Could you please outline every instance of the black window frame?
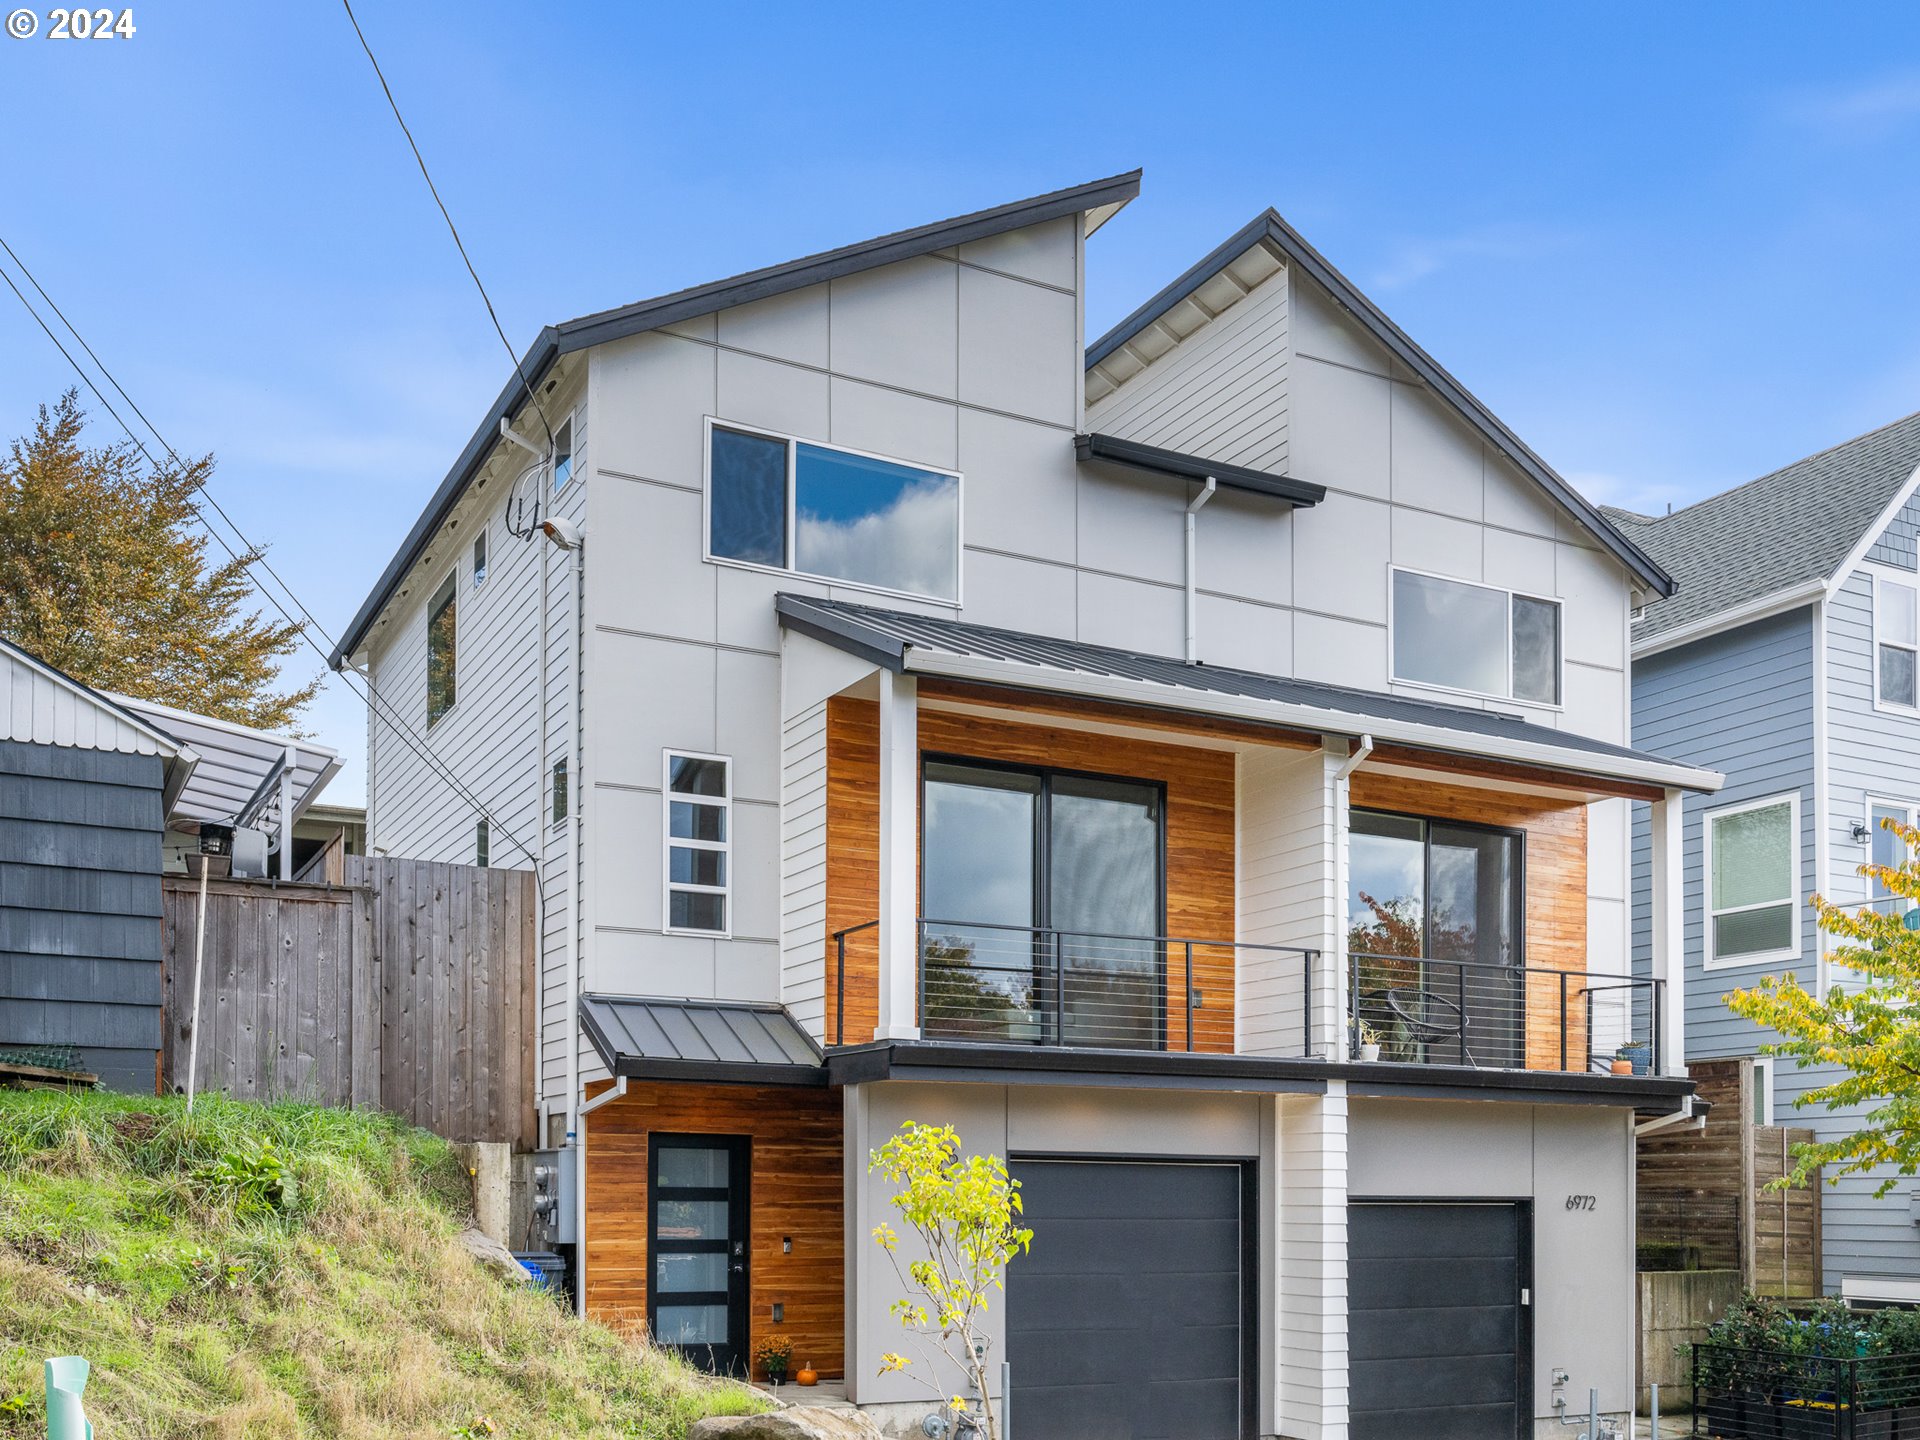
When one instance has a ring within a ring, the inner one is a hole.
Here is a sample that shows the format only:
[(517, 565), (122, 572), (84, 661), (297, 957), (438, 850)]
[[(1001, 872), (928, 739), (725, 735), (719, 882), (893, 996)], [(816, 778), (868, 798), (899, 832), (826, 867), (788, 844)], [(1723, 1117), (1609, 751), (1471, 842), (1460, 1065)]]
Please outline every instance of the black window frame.
[[(459, 570), (457, 566), (433, 593), (427, 609), (427, 721), (429, 728), (437, 724), (458, 705), (458, 692)], [(437, 659), (444, 643), (440, 639), (440, 619), (443, 613), (448, 616), (447, 637), (444, 644), (444, 660)]]

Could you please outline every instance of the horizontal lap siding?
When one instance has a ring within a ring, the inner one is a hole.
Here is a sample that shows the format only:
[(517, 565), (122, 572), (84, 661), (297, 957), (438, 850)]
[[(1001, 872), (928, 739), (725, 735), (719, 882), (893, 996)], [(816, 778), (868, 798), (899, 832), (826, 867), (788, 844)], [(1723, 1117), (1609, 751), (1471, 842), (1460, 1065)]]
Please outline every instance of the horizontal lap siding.
[[(1232, 753), (1053, 728), (922, 708), (918, 721), (920, 752), (1090, 772), (1166, 783), (1166, 930), (1171, 936), (1230, 941), (1235, 934), (1235, 767)], [(878, 709), (872, 702), (835, 697), (828, 709), (828, 874), (827, 933), (875, 919), (878, 905)], [(1204, 998), (1194, 1017), (1194, 1050), (1228, 1054), (1234, 1047), (1235, 970), (1231, 945), (1194, 947), (1193, 982)], [(846, 1043), (871, 1040), (877, 1019), (877, 947), (872, 930), (848, 940)], [(1169, 957), (1169, 1014), (1182, 1016), (1168, 1037), (1171, 1048), (1185, 1049), (1184, 1012), (1176, 993), (1185, 967), (1184, 952)], [(836, 959), (829, 940), (827, 985), (831, 1010)]]
[(161, 907), (162, 761), (156, 756), (0, 741), (0, 1047), (74, 1045), (84, 1064), (119, 1089), (152, 1092), (161, 1037)]
[[(776, 1335), (792, 1340), (794, 1369), (808, 1362), (823, 1376), (840, 1376), (844, 1369), (843, 1122), (839, 1092), (820, 1088), (776, 1088), (723, 1085), (694, 1086), (633, 1082), (627, 1095), (586, 1116), (586, 1302), (589, 1313), (608, 1324), (639, 1329), (645, 1326), (650, 1268), (647, 1247), (648, 1136), (652, 1133), (745, 1136), (751, 1139), (749, 1355), (763, 1341)], [(770, 1317), (774, 1303), (784, 1306), (784, 1321), (775, 1328)]]
[[(1803, 900), (1816, 890), (1815, 846), (1812, 611), (1804, 608), (1635, 662), (1632, 728), (1636, 745), (1655, 753), (1722, 772), (1728, 784), (1715, 796), (1689, 794), (1684, 801), (1683, 885), (1687, 1047), (1689, 1059), (1751, 1055), (1768, 1035), (1725, 1008), (1723, 995), (1768, 973), (1795, 972), (1804, 984), (1813, 985), (1816, 933), (1810, 909), (1801, 913), (1802, 964), (1705, 971), (1702, 966), (1706, 927), (1703, 855), (1704, 816), (1710, 809), (1791, 792), (1800, 795), (1802, 824), (1800, 893)], [(1649, 810), (1636, 805), (1632, 849), (1634, 903), (1632, 945), (1636, 970), (1645, 974), (1651, 957)]]

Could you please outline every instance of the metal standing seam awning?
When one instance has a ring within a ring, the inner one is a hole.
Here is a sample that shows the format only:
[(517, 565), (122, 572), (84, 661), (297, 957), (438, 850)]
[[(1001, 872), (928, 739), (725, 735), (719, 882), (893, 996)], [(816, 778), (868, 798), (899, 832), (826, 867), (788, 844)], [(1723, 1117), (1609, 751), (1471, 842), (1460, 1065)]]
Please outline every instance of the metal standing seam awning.
[(615, 1077), (776, 1085), (824, 1086), (828, 1079), (823, 1053), (784, 1007), (777, 1004), (583, 994), (581, 998), (581, 1025), (603, 1063)]
[(836, 600), (783, 592), (775, 600), (782, 626), (894, 672), (932, 675), (1269, 724), (1305, 732), (1366, 736), (1407, 747), (1540, 767), (1617, 782), (1711, 792), (1725, 780), (1718, 772), (1527, 720), (1522, 716), (1225, 667)]

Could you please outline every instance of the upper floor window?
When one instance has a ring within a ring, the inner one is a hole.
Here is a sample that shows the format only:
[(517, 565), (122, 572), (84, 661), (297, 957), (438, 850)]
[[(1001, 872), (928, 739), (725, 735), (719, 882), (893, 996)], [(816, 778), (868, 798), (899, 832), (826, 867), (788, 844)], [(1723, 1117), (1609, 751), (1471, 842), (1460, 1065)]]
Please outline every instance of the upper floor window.
[(565, 487), (570, 481), (573, 465), (573, 421), (570, 417), (561, 423), (554, 435), (553, 474), (553, 489), (557, 491)]
[(1704, 964), (1707, 969), (1798, 958), (1799, 794), (1792, 793), (1710, 811), (1705, 817), (1704, 858), (1708, 934)]
[(1561, 606), (1560, 601), (1394, 568), (1391, 578), (1392, 679), (1551, 706), (1561, 703)]
[(708, 440), (708, 558), (761, 566), (928, 598), (957, 602), (960, 591), (960, 477), (956, 474), (779, 436), (711, 423)]
[(473, 583), (476, 589), (486, 582), (488, 571), (487, 534), (483, 529), (475, 538), (472, 551), (472, 566)]
[(490, 862), (490, 823), (485, 817), (477, 819), (475, 833), (475, 865), (484, 869)]
[(428, 682), (427, 715), (429, 726), (439, 720), (456, 703), (457, 573), (449, 576), (434, 596), (428, 610)]
[[(1887, 828), (1884, 822), (1890, 820), (1909, 827), (1914, 824), (1912, 807), (1896, 803), (1876, 800), (1869, 804), (1870, 856), (1872, 865), (1895, 871), (1905, 866), (1909, 858), (1906, 844), (1899, 834)], [(1877, 874), (1870, 881), (1870, 904), (1875, 911), (1903, 913), (1912, 906), (1911, 901), (1894, 893)]]
[(1920, 594), (1913, 582), (1874, 571), (1875, 693), (1877, 703), (1908, 708), (1916, 707), (1916, 658), (1920, 653), (1920, 628), (1916, 622), (1916, 599)]
[(556, 825), (566, 820), (570, 812), (569, 761), (563, 756), (555, 762), (552, 768), (551, 787), (551, 822)]
[(728, 933), (729, 875), (731, 834), (730, 797), (730, 762), (724, 756), (668, 751), (664, 753), (666, 929), (670, 932), (724, 935)]

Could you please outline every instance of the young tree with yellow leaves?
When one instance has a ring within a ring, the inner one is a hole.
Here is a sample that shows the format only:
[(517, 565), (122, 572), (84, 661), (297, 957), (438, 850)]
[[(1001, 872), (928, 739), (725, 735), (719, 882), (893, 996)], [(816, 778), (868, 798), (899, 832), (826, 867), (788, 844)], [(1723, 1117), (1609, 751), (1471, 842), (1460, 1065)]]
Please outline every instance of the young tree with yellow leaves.
[(212, 457), (153, 470), (130, 442), (90, 450), (81, 441), (86, 416), (71, 389), (53, 407), (41, 406), (33, 432), (15, 440), (0, 462), (0, 635), (86, 684), (262, 729), (284, 730), (318, 690), (318, 679), (296, 689), (279, 691), (280, 661), (300, 645), (300, 626), (271, 620), (247, 606), (254, 593), (247, 569), (261, 551), (210, 563), (206, 535), (197, 526), (197, 495), (212, 473)]
[[(899, 1234), (885, 1222), (875, 1228), (873, 1238), (886, 1251), (909, 1295), (889, 1307), (931, 1366), (948, 1365), (964, 1373), (979, 1398), (979, 1413), (973, 1416), (966, 1396), (945, 1396), (937, 1372), (925, 1382), (957, 1412), (966, 1412), (983, 1440), (1001, 1440), (1000, 1413), (992, 1401), (988, 1349), (982, 1326), (991, 1290), (1004, 1291), (1005, 1269), (1015, 1257), (1031, 1248), (1032, 1230), (1019, 1227), (1022, 1206), (1018, 1185), (999, 1156), (966, 1156), (954, 1129), (908, 1122), (871, 1156), (870, 1171), (904, 1188), (889, 1201), (919, 1241), (925, 1257), (911, 1259), (902, 1267)], [(910, 1369), (912, 1357), (891, 1352), (883, 1357), (882, 1374)]]
[[(1893, 908), (1848, 910), (1816, 895), (1813, 900), (1820, 929), (1844, 940), (1828, 956), (1835, 970), (1824, 998), (1808, 992), (1793, 976), (1763, 978), (1754, 988), (1729, 993), (1725, 1002), (1734, 1012), (1780, 1034), (1781, 1041), (1761, 1047), (1763, 1054), (1793, 1057), (1799, 1067), (1834, 1066), (1843, 1073), (1801, 1095), (1795, 1105), (1868, 1106), (1861, 1127), (1846, 1137), (1795, 1147), (1792, 1183), (1803, 1184), (1817, 1168), (1828, 1167), (1828, 1179), (1885, 1167), (1903, 1176), (1920, 1170), (1920, 931), (1910, 930)], [(1858, 873), (1878, 881), (1893, 896), (1920, 903), (1920, 830), (1889, 819), (1882, 824), (1902, 840), (1908, 860), (1897, 868), (1862, 864)], [(1889, 1175), (1875, 1194), (1884, 1196), (1895, 1184)]]

